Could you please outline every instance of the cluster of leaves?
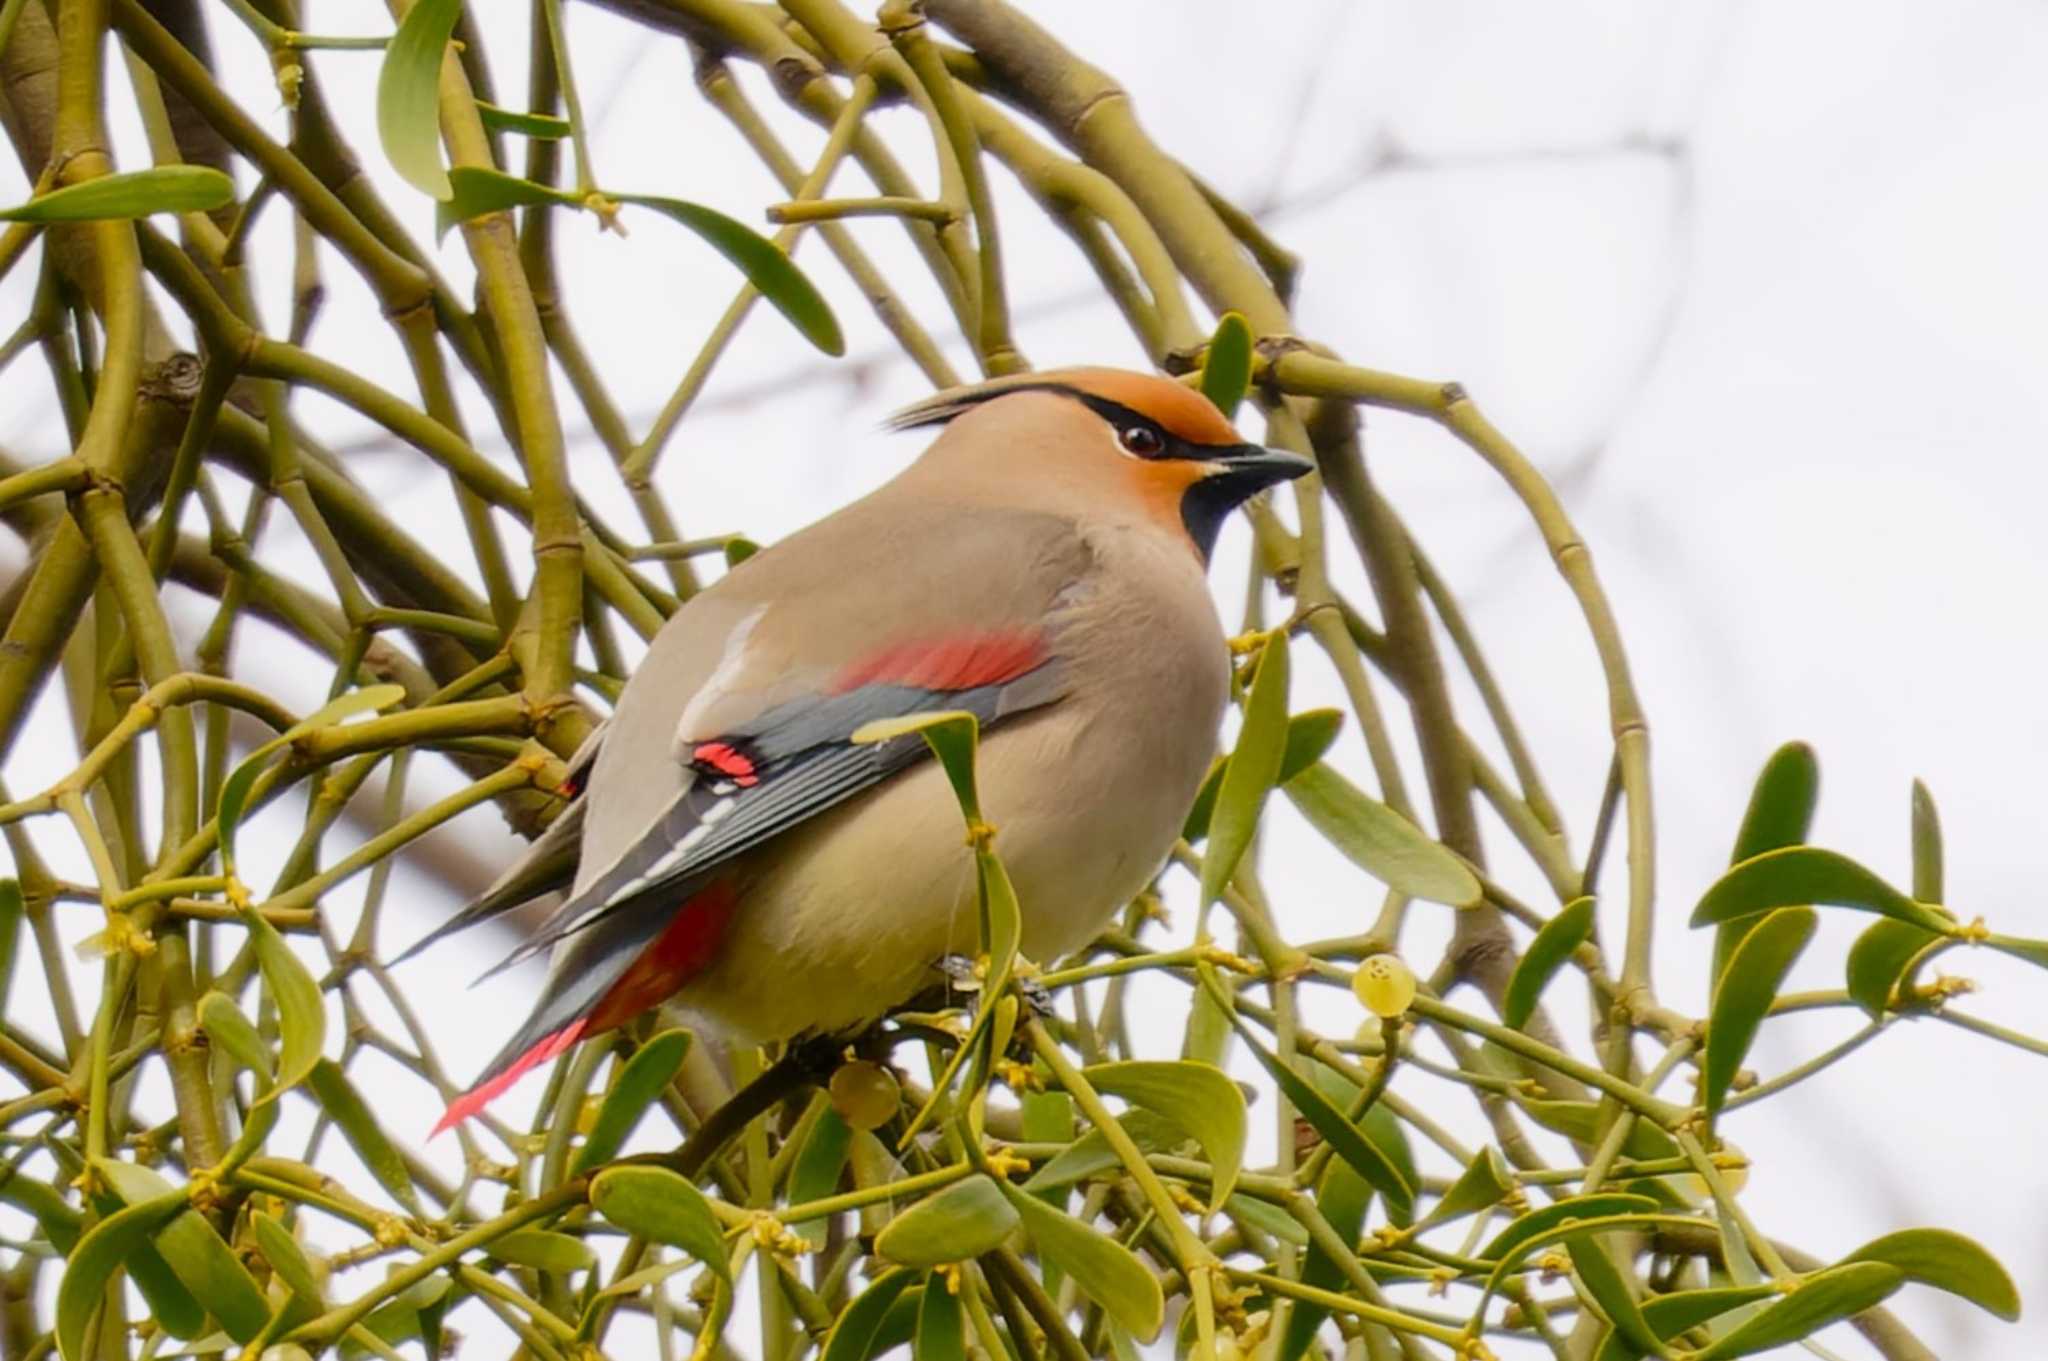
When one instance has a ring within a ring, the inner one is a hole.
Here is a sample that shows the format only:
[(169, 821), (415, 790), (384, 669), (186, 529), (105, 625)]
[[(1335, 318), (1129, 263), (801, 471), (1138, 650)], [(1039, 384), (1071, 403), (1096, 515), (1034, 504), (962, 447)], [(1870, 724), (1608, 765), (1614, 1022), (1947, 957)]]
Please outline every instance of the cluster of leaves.
[[(79, 764), (48, 790), (0, 805), (15, 871), (0, 883), (0, 1066), (22, 1089), (0, 1105), (0, 1197), (33, 1231), (0, 1247), (0, 1351), (41, 1357), (441, 1355), (457, 1318), (495, 1320), (541, 1361), (623, 1350), (615, 1319), (644, 1319), (658, 1353), (711, 1357), (749, 1337), (766, 1361), (862, 1361), (907, 1344), (918, 1361), (1124, 1357), (1165, 1336), (1201, 1361), (1240, 1355), (1476, 1358), (1515, 1344), (1567, 1358), (1717, 1360), (1766, 1352), (1849, 1318), (1890, 1358), (1926, 1354), (1881, 1303), (1914, 1282), (2015, 1318), (2019, 1297), (1995, 1259), (1960, 1234), (1911, 1228), (1820, 1263), (1764, 1232), (1738, 1197), (1744, 1164), (1721, 1125), (1906, 1019), (1935, 1018), (2039, 1051), (2041, 1042), (1959, 1014), (1933, 960), (1975, 945), (2048, 967), (2048, 943), (2002, 935), (1945, 907), (1934, 805), (1915, 790), (1911, 892), (1807, 840), (1819, 781), (1810, 752), (1788, 746), (1763, 771), (1728, 872), (1701, 895), (1693, 923), (1715, 928), (1710, 1013), (1685, 1017), (1656, 1001), (1646, 734), (1605, 598), (1554, 495), (1459, 388), (1347, 366), (1292, 337), (1292, 258), (1147, 140), (1099, 73), (994, 0), (930, 0), (965, 48), (941, 45), (913, 5), (885, 4), (879, 32), (829, 0), (765, 7), (696, 0), (638, 15), (696, 45), (704, 91), (793, 192), (774, 242), (693, 201), (597, 188), (557, 0), (535, 4), (539, 58), (526, 111), (492, 102), (479, 17), (454, 0), (406, 3), (382, 54), (377, 117), (384, 154), (469, 250), (487, 306), (466, 309), (349, 162), (308, 53), (365, 44), (298, 33), (285, 0), (229, 5), (270, 52), (294, 132), (280, 145), (219, 91), (196, 44), (140, 4), (0, 4), (0, 55), (43, 40), (60, 67), (42, 145), (19, 145), (39, 192), (0, 216), (0, 274), (44, 232), (70, 234), (1, 366), (39, 341), (72, 425), (73, 454), (0, 477), (0, 512), (37, 544), (0, 647), (0, 752), (57, 667), (77, 675)], [(811, 226), (934, 384), (954, 373), (841, 221), (872, 216), (910, 235), (986, 372), (1018, 368), (984, 162), (1006, 164), (1089, 257), (1147, 351), (1233, 413), (1253, 401), (1274, 443), (1316, 454), (1289, 522), (1260, 502), (1236, 741), (1204, 782), (1174, 859), (1198, 884), (1192, 943), (1159, 945), (1151, 894), (1072, 960), (1023, 960), (1019, 903), (976, 795), (971, 716), (876, 725), (870, 741), (921, 733), (954, 781), (980, 886), (983, 953), (962, 1005), (898, 1016), (823, 1074), (811, 1054), (736, 1053), (733, 1091), (686, 1032), (657, 1018), (565, 1056), (528, 1131), (488, 1116), (459, 1131), (465, 1170), (452, 1181), (392, 1133), (394, 1102), (361, 1091), (364, 1056), (396, 1058), (445, 1098), (455, 1089), (377, 945), (390, 859), (464, 810), (494, 801), (533, 830), (559, 809), (567, 756), (624, 675), (614, 624), (648, 635), (697, 585), (694, 557), (751, 551), (738, 536), (682, 540), (652, 479), (659, 451), (758, 295), (824, 352), (844, 349), (839, 321), (786, 251)], [(1568, 855), (1563, 825), (1453, 597), (1364, 475), (1357, 406), (1427, 416), (1498, 472), (1557, 556), (1603, 662), (1616, 772), (1582, 859)], [(653, 431), (633, 442), (561, 313), (547, 223), (563, 207), (611, 221), (625, 204), (680, 222), (734, 263), (748, 281)], [(308, 349), (318, 290), (301, 289), (287, 341), (266, 332), (242, 276), (250, 221), (275, 199), (352, 266), (384, 305), (421, 388), (415, 405)], [(448, 472), (487, 597), (452, 582), (287, 415), (295, 389), (335, 396)], [(1379, 915), (1338, 940), (1292, 942), (1269, 909), (1254, 847), (1274, 791), (1384, 898)], [(558, 367), (604, 437), (648, 536), (639, 544), (594, 517), (571, 484), (546, 376)], [(238, 675), (234, 639), (261, 625), (332, 664), (331, 702), (302, 719)], [(1792, 1070), (1758, 1082), (1742, 1066), (1769, 1017), (1827, 1006), (1862, 1011), (1862, 1031)], [(100, 55), (110, 22), (136, 63), (138, 108), (160, 165), (118, 174), (106, 163)], [(175, 365), (149, 351), (141, 272), (185, 310), (206, 350), (197, 392), (143, 401)], [(1781, 992), (1826, 906), (1874, 913), (1834, 993)], [(805, 175), (724, 69), (751, 60), (830, 135)], [(938, 198), (921, 198), (864, 118), (885, 97), (923, 112), (942, 173)], [(267, 895), (244, 879), (242, 829), (317, 775), (299, 834)], [(1548, 913), (1523, 903), (1486, 870), (1472, 809), (1482, 799), (1555, 894)], [(499, 472), (464, 435), (442, 347), (503, 421), (524, 477)], [(1383, 685), (1409, 701), (1437, 832), (1427, 833), (1377, 706)], [(1479, 691), (1512, 777), (1494, 770), (1450, 701), (1436, 624)], [(1126, 985), (1143, 974), (1187, 998), (1177, 1056), (1143, 1052), (1171, 1027), (1133, 1028)], [(258, 551), (272, 503), (317, 547), (324, 580), (286, 581)], [(56, 917), (98, 907), (98, 982), (81, 1017)], [(1452, 953), (1420, 979), (1400, 956), (1415, 903), (1456, 913)], [(1467, 1091), (1494, 1137), (1472, 1146), (1414, 1098), (1410, 1074)], [(1627, 934), (1601, 940), (1593, 895), (1625, 807)], [(1543, 1007), (1567, 971), (1584, 978), (1600, 1026), (1581, 1058)], [(1353, 522), (1376, 612), (1331, 585), (1328, 507)], [(388, 795), (364, 844), (323, 863), (322, 837), (381, 770)], [(1293, 708), (1295, 649), (1310, 644), (1342, 682), (1348, 710)], [(23, 828), (61, 817), (91, 860), (92, 883), (57, 878)], [(171, 579), (219, 602), (189, 661), (158, 601)], [(469, 787), (408, 814), (406, 773), (432, 751), (469, 772)], [(1307, 988), (1355, 994), (1365, 1026), (1350, 1039), (1302, 1023)], [(1248, 1090), (1225, 1072), (1241, 1056), (1279, 1136), (1272, 1161), (1252, 1166)], [(532, 537), (532, 589), (512, 590), (494, 510)], [(1326, 760), (1347, 720), (1366, 736), (1371, 792)], [(265, 722), (277, 735), (231, 766), (230, 716)], [(881, 194), (824, 198), (837, 163), (854, 159)], [(22, 979), (38, 968), (55, 1038), (24, 1021)], [(369, 887), (347, 938), (336, 889), (359, 874)], [(316, 1115), (303, 1149), (279, 1133), (287, 1105)], [(248, 483), (250, 513), (229, 520), (218, 482)], [(1190, 283), (1223, 314), (1202, 330), (1182, 294)], [(1531, 1130), (1557, 1135), (1572, 1165), (1547, 1161)], [(138, 1079), (161, 1071), (171, 1095), (158, 1109)], [(345, 1185), (330, 1133), (365, 1179)], [(139, 219), (175, 214), (177, 241)], [(236, 159), (263, 177), (238, 195)]]

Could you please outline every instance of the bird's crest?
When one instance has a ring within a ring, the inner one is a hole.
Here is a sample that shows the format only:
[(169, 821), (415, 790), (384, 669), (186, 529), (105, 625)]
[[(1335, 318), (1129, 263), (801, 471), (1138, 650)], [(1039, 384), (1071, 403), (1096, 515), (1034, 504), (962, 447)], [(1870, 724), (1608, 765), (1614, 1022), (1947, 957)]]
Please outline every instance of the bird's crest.
[(885, 429), (900, 430), (941, 425), (988, 401), (1017, 392), (1040, 391), (1065, 394), (1094, 404), (1109, 403), (1150, 419), (1170, 433), (1197, 446), (1236, 446), (1243, 441), (1220, 411), (1201, 394), (1167, 377), (1108, 368), (1071, 368), (1013, 375), (945, 389), (895, 412), (884, 421)]

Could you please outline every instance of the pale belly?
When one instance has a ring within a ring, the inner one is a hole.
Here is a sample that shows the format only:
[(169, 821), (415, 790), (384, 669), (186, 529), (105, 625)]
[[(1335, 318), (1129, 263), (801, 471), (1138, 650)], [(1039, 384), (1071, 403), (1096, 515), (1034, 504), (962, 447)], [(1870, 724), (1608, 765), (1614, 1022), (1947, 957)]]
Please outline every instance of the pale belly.
[[(943, 955), (979, 953), (976, 873), (958, 806), (940, 767), (929, 761), (780, 839), (764, 857), (769, 866), (747, 884), (715, 966), (683, 987), (676, 1001), (743, 1042), (846, 1030), (870, 1022), (941, 979), (932, 967)], [(1101, 717), (1064, 704), (988, 733), (977, 765), (985, 816), (997, 829), (994, 845), (1019, 893), (1025, 956), (1047, 962), (1086, 943), (1147, 883), (1165, 860), (1208, 762), (1206, 742), (1169, 739), (1192, 724), (1214, 729), (1213, 702), (1198, 686), (1186, 696), (1154, 695), (1152, 712), (1117, 717), (1145, 725), (1158, 739), (1120, 741), (1121, 769), (1103, 769)]]

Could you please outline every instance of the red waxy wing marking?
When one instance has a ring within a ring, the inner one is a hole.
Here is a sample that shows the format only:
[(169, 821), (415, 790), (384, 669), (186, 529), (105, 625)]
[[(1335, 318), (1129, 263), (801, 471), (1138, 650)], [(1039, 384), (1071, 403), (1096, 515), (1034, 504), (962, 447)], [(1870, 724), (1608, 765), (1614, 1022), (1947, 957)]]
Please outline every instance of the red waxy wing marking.
[(713, 741), (698, 744), (692, 751), (692, 761), (716, 771), (743, 787), (755, 785), (759, 780), (754, 762), (740, 750), (725, 742)]
[(974, 635), (944, 640), (922, 640), (890, 646), (842, 669), (826, 686), (827, 694), (843, 694), (869, 684), (893, 684), (934, 691), (966, 690), (1010, 681), (1044, 662), (1048, 654), (1041, 632), (1035, 630)]

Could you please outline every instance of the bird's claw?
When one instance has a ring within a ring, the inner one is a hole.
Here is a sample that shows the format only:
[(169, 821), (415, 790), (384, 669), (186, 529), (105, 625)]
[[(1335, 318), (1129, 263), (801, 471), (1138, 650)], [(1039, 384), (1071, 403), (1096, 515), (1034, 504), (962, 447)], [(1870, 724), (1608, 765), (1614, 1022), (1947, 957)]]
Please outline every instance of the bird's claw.
[(1035, 978), (1019, 976), (1013, 980), (1015, 988), (1026, 1006), (1040, 1019), (1052, 1019), (1055, 1014), (1054, 994)]
[(794, 1040), (786, 1051), (786, 1058), (816, 1085), (823, 1085), (841, 1063), (848, 1043), (843, 1036), (813, 1034)]
[(982, 983), (981, 965), (977, 959), (971, 956), (955, 953), (950, 953), (937, 958), (932, 967), (948, 979), (955, 987), (965, 991), (978, 991)]

